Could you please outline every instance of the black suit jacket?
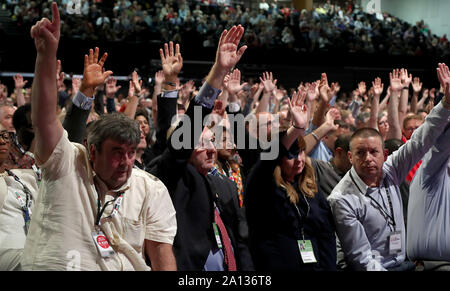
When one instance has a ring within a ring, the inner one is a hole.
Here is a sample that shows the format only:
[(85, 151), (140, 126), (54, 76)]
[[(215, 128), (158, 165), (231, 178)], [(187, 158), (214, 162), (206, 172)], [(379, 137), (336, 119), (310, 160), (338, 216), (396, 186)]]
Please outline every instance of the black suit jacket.
[[(244, 209), (239, 208), (237, 188), (233, 182), (224, 177), (211, 176), (209, 180), (198, 172), (196, 168), (188, 162), (193, 150), (193, 146), (189, 149), (175, 150), (168, 141), (167, 148), (162, 155), (153, 161), (152, 166), (149, 172), (159, 178), (167, 187), (177, 214), (177, 234), (174, 241), (174, 252), (177, 262), (178, 269), (184, 271), (202, 271), (210, 251), (214, 247), (215, 241), (213, 229), (214, 213), (213, 200), (216, 196), (213, 192), (209, 183), (213, 183), (217, 193), (217, 205), (233, 246), (238, 270), (253, 270), (253, 265), (247, 243), (248, 232)], [(193, 99), (186, 114), (193, 120), (193, 106), (197, 105)], [(199, 139), (194, 135), (192, 130), (192, 141)], [(204, 109), (204, 117), (208, 110)]]

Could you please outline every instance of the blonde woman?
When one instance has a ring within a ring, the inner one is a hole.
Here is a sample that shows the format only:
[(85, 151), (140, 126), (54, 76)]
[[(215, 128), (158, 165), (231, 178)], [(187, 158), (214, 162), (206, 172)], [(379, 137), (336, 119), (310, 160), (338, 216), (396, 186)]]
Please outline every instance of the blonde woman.
[(274, 160), (262, 160), (258, 162), (248, 176), (245, 193), (245, 200), (247, 219), (249, 230), (249, 243), (256, 270), (265, 271), (271, 271), (288, 270), (292, 271), (311, 270), (336, 270), (336, 241), (334, 233), (334, 224), (330, 208), (324, 196), (319, 191), (315, 181), (314, 170), (306, 160), (305, 143), (302, 136), (307, 125), (307, 109), (303, 104), (306, 93), (294, 93), (289, 105), (292, 118), (292, 125), (285, 134), (280, 135), (279, 156)]

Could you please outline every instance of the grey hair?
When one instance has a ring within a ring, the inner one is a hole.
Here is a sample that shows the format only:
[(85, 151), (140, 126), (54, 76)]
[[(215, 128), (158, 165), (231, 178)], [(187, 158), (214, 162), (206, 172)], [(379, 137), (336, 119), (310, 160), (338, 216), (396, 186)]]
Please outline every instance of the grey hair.
[(102, 144), (106, 139), (111, 139), (115, 141), (137, 146), (140, 141), (140, 128), (138, 122), (131, 119), (122, 113), (113, 113), (111, 114), (104, 114), (100, 116), (100, 118), (92, 122), (87, 129), (87, 144), (89, 149), (92, 144), (100, 152)]

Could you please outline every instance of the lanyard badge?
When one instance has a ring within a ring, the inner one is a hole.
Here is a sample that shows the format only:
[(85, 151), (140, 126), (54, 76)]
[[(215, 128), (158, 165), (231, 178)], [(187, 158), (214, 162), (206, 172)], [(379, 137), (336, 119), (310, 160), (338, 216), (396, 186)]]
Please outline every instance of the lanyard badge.
[(401, 242), (402, 240), (400, 231), (395, 231), (391, 233), (388, 238), (389, 242), (389, 253), (392, 255), (396, 254), (400, 252), (401, 252), (402, 246)]
[(25, 227), (25, 232), (28, 233), (28, 231), (31, 219), (32, 211), (31, 212), (32, 203), (31, 199), (28, 198), (28, 194), (26, 200), (17, 192), (15, 192), (16, 197), (24, 213)]
[(90, 234), (92, 234), (92, 236), (93, 240), (96, 245), (101, 257), (105, 258), (113, 256), (115, 253), (108, 241), (104, 233), (98, 228)]
[(310, 240), (298, 240), (298, 245), (300, 253), (303, 263), (307, 264), (308, 263), (316, 263), (317, 261), (315, 257), (312, 244)]
[(217, 245), (219, 249), (222, 249), (222, 244), (221, 240), (220, 235), (217, 224), (214, 221), (213, 224), (214, 233)]
[(124, 193), (121, 193), (116, 199), (109, 201), (101, 208), (100, 205), (100, 200), (98, 200), (98, 208), (96, 221), (95, 230), (91, 234), (94, 242), (102, 258), (106, 258), (115, 255), (115, 253), (103, 231), (100, 230), (100, 220), (103, 213), (108, 205), (114, 202), (113, 212), (107, 218), (112, 218), (117, 214), (122, 202)]

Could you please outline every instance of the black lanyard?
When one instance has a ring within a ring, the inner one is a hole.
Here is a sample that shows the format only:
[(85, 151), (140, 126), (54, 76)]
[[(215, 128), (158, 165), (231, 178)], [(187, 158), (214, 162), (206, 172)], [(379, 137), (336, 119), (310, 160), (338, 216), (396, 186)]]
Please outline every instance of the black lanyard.
[[(391, 215), (385, 211), (384, 207), (381, 206), (374, 198), (369, 195), (365, 195), (362, 190), (361, 190), (353, 177), (352, 173), (350, 171), (350, 176), (353, 182), (358, 189), (361, 193), (363, 195), (368, 197), (376, 204), (378, 209), (383, 213), (383, 216), (387, 221), (391, 229), (391, 225), (393, 228), (395, 232), (396, 230), (396, 222), (395, 222), (393, 206), (390, 194), (389, 188), (385, 185), (385, 190), (386, 192)], [(384, 203), (385, 205), (384, 200), (381, 192), (379, 188), (381, 198), (383, 201), (383, 205)]]
[[(97, 200), (98, 203), (96, 204), (98, 205), (97, 210), (97, 215), (95, 223), (96, 227), (100, 225), (100, 220), (107, 206), (114, 202), (119, 201), (121, 200), (124, 193), (125, 192), (119, 192), (119, 195), (115, 198), (113, 200), (107, 201), (101, 208), (101, 203), (99, 197)], [(118, 209), (120, 206), (120, 204), (119, 203), (115, 203), (114, 208), (112, 213), (114, 213), (114, 211), (118, 211)], [(110, 215), (107, 217), (112, 217), (112, 215)]]
[[(23, 187), (23, 190), (26, 196), (26, 201), (24, 205), (21, 205), (23, 212), (24, 210), (25, 217), (25, 221), (27, 228), (31, 219), (31, 192), (27, 186), (21, 182), (20, 178), (11, 171), (7, 169), (5, 169), (9, 176), (12, 176), (15, 180), (17, 182)], [(17, 197), (22, 204), (24, 202), (21, 202), (21, 198)]]

